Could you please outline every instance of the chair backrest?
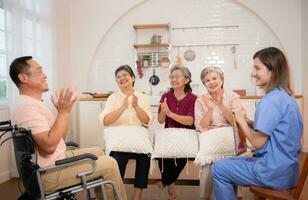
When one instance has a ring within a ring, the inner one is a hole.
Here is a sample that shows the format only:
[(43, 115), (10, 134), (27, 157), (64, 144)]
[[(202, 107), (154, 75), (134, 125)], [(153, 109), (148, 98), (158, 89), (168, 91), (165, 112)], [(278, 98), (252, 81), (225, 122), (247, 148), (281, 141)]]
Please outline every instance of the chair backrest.
[(32, 137), (31, 130), (28, 129), (15, 126), (12, 131), (12, 136), (14, 147), (14, 151), (16, 164), (20, 178), (21, 178), (23, 185), (27, 193), (31, 196), (35, 197), (39, 197), (40, 196), (40, 192), (36, 171), (39, 167), (36, 162), (36, 158), (35, 145), (34, 141)]
[(304, 186), (305, 181), (308, 173), (308, 153), (304, 153), (304, 158), (305, 156), (302, 168), (300, 174), (299, 178), (298, 183), (293, 192), (293, 197), (296, 199), (298, 199), (301, 193)]

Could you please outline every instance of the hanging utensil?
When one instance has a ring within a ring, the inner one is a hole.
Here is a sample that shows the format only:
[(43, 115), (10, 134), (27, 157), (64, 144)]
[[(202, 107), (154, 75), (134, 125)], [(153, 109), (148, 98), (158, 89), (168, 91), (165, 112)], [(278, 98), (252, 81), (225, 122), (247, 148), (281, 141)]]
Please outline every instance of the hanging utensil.
[(157, 85), (160, 81), (159, 77), (155, 75), (155, 69), (153, 69), (153, 74), (150, 78), (149, 81), (151, 85)]
[(182, 60), (180, 56), (180, 47), (178, 47), (177, 50), (176, 63), (178, 65), (182, 65)]
[(169, 67), (170, 63), (170, 61), (168, 57), (161, 57), (159, 60), (159, 65), (164, 68), (165, 68)]
[(233, 46), (231, 47), (231, 51), (233, 55), (234, 64), (234, 68), (237, 69), (236, 56), (235, 58), (236, 48), (237, 47)]
[(195, 53), (191, 48), (190, 46), (189, 49), (188, 49), (184, 52), (184, 56), (185, 60), (190, 62), (194, 60), (196, 56)]

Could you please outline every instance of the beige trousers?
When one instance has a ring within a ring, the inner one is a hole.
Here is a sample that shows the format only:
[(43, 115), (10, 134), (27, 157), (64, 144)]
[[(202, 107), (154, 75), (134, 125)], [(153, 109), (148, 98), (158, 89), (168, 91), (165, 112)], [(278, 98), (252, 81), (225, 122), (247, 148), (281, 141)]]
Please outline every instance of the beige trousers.
[[(87, 176), (87, 181), (94, 178), (101, 177), (104, 179), (114, 181), (119, 188), (121, 200), (127, 200), (126, 192), (119, 170), (117, 163), (112, 157), (105, 155), (101, 149), (97, 147), (88, 148), (73, 150), (66, 150), (66, 158), (75, 156), (80, 155), (86, 153), (90, 153), (95, 155), (99, 158), (95, 161), (96, 163), (96, 171), (91, 174)], [(88, 161), (88, 163), (82, 163), (72, 166), (49, 172), (42, 175), (44, 191), (48, 192), (74, 185), (80, 183), (81, 181), (77, 174), (84, 171), (91, 169), (91, 165)], [(115, 199), (115, 194), (110, 184), (106, 184), (106, 188), (108, 200), (111, 199), (111, 200)], [(101, 187), (95, 188), (96, 195), (98, 195), (101, 200), (102, 198)]]

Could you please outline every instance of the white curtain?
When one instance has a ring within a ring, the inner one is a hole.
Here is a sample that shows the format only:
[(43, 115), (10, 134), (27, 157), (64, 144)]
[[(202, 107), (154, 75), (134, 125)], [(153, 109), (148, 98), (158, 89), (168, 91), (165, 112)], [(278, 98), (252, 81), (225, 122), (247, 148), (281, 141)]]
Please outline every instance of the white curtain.
[[(54, 84), (53, 79), (53, 68), (52, 70), (54, 54), (53, 56), (53, 28), (52, 23), (53, 15), (53, 0), (3, 0), (3, 8), (5, 9), (6, 31), (7, 59), (8, 65), (17, 57), (30, 55), (40, 64), (42, 65), (44, 71), (48, 77), (49, 85), (52, 90)], [(11, 81), (9, 87), (9, 101), (11, 106), (15, 98), (18, 94), (16, 87)]]

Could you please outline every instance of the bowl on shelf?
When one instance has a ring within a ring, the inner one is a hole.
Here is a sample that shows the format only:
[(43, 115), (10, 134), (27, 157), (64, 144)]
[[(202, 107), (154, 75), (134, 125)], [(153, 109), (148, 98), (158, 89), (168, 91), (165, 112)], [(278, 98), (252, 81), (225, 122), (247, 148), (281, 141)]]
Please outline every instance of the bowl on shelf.
[(159, 60), (159, 65), (164, 68), (165, 68), (169, 67), (170, 63), (170, 62), (169, 58), (164, 56), (165, 57), (161, 57)]

